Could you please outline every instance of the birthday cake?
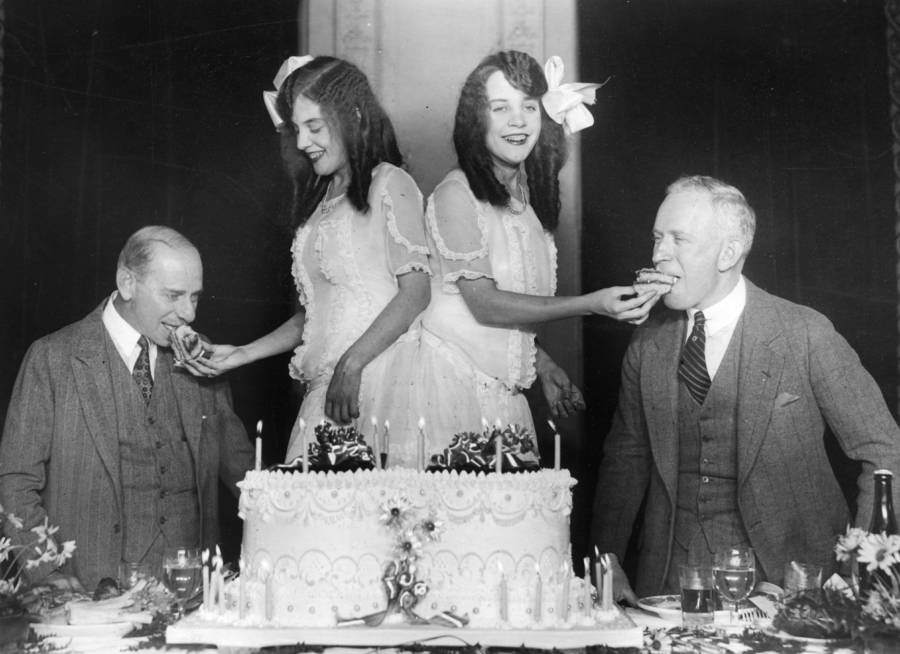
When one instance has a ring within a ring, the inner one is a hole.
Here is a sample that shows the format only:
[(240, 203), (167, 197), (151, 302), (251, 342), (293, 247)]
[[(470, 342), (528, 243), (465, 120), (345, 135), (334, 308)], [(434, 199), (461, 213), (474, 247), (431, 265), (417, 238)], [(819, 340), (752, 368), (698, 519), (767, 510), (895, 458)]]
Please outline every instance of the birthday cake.
[[(378, 469), (361, 439), (347, 438), (336, 448), (333, 435), (321, 435), (309, 450), (309, 461), (280, 469), (248, 472), (240, 487), (240, 514), (244, 521), (240, 577), (227, 585), (217, 612), (232, 624), (321, 628), (358, 625), (426, 624), (487, 629), (506, 628), (555, 629), (595, 623), (599, 617), (591, 599), (591, 586), (572, 574), (569, 527), (574, 480), (567, 470), (541, 469), (529, 439), (516, 429), (457, 435), (443, 452), (432, 457), (428, 470)], [(343, 465), (340, 472), (324, 467)]]

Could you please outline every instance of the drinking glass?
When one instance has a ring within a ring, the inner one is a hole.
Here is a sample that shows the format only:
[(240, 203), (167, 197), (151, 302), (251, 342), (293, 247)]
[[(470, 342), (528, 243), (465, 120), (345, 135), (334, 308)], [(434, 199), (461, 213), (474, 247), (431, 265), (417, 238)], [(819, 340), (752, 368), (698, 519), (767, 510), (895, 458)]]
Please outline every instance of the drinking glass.
[(120, 590), (124, 591), (129, 590), (142, 580), (149, 580), (153, 578), (150, 566), (144, 563), (128, 562), (123, 561), (119, 563), (117, 580)]
[(697, 627), (714, 623), (715, 593), (712, 570), (709, 566), (681, 565), (679, 571), (682, 617), (684, 627)]
[(802, 592), (821, 589), (823, 573), (822, 567), (814, 564), (808, 564), (795, 561), (790, 561), (784, 565), (784, 579), (783, 583), (786, 599)]
[(202, 586), (202, 566), (200, 550), (196, 548), (179, 547), (166, 550), (163, 561), (164, 582), (177, 599), (182, 604), (200, 591)]
[(713, 572), (716, 588), (719, 592), (721, 597), (730, 604), (730, 620), (733, 625), (736, 620), (739, 603), (749, 596), (755, 585), (755, 574), (756, 570), (754, 549), (747, 547), (734, 547), (718, 552), (714, 555)]

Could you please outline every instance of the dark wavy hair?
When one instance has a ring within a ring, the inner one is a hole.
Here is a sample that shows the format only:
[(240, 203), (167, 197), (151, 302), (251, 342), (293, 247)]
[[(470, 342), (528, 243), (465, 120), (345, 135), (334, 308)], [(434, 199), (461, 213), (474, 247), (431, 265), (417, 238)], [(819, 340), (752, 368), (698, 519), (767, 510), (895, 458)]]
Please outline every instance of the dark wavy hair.
[(330, 178), (316, 176), (308, 157), (296, 147), (296, 129), (292, 121), (293, 102), (300, 95), (318, 104), (333, 136), (343, 141), (351, 175), (346, 195), (353, 206), (360, 212), (369, 211), (368, 195), (373, 168), (384, 161), (402, 167), (403, 159), (397, 144), (392, 123), (377, 100), (364, 73), (354, 65), (344, 60), (327, 56), (319, 56), (290, 74), (281, 86), (277, 99), (277, 110), (284, 122), (281, 128), (281, 153), (286, 172), (294, 183), (291, 216), (295, 226), (302, 225), (314, 211), (325, 194)]
[[(485, 86), (489, 76), (499, 70), (511, 85), (529, 97), (539, 99), (547, 90), (547, 82), (542, 68), (534, 58), (525, 53), (517, 51), (503, 51), (485, 57), (468, 76), (462, 88), (456, 112), (453, 139), (459, 165), (463, 171), (476, 198), (501, 208), (509, 203), (509, 192), (494, 173), (491, 155), (486, 144), (489, 116), (489, 106)], [(545, 229), (553, 231), (558, 224), (560, 207), (558, 174), (566, 159), (567, 147), (563, 128), (549, 117), (541, 104), (541, 131), (536, 145), (525, 161), (530, 203)]]

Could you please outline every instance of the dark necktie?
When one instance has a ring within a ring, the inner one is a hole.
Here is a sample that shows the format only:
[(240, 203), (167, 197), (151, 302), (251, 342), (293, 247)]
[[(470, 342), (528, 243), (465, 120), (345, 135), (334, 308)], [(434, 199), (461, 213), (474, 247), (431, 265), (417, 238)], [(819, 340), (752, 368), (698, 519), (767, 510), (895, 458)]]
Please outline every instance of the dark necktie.
[(692, 397), (698, 404), (702, 404), (711, 385), (711, 381), (706, 364), (705, 353), (705, 316), (699, 311), (695, 314), (693, 328), (689, 337), (683, 348), (678, 372), (678, 376), (685, 384)]
[(132, 375), (138, 386), (145, 402), (149, 403), (152, 394), (153, 382), (150, 365), (149, 350), (149, 343), (147, 337), (142, 335), (139, 339), (140, 353), (134, 367)]

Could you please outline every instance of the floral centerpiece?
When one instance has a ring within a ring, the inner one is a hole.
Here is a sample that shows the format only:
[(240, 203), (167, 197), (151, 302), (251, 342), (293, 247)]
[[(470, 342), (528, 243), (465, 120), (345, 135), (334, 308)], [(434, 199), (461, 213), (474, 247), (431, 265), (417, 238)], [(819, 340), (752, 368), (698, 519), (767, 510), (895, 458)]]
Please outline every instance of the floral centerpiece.
[[(835, 548), (836, 559), (858, 571), (866, 582), (859, 584), (854, 573), (854, 584), (827, 584), (824, 589), (802, 592), (784, 601), (773, 623), (775, 627), (796, 636), (819, 638), (852, 638), (864, 641), (868, 644), (880, 641), (890, 642), (893, 648), (900, 640), (900, 536), (870, 533), (858, 528), (849, 527), (838, 539)], [(878, 651), (873, 646), (869, 651)]]
[(58, 531), (58, 527), (50, 525), (48, 519), (26, 531), (22, 520), (10, 512), (6, 512), (0, 505), (0, 519), (7, 527), (7, 533), (13, 533), (12, 537), (0, 536), (0, 617), (23, 611), (21, 599), (27, 589), (24, 577), (26, 572), (35, 569), (45, 564), (54, 569), (64, 564), (72, 555), (75, 549), (75, 541), (65, 541), (60, 548), (52, 536)]
[[(503, 456), (503, 471), (508, 472), (517, 472), (540, 469), (540, 461), (530, 433), (524, 428), (517, 425), (497, 426), (491, 427), (486, 425), (482, 432), (462, 432), (454, 435), (449, 446), (440, 453), (432, 455), (428, 470), (433, 471), (452, 470), (490, 473), (494, 471), (497, 457)], [(498, 453), (498, 442), (501, 448)]]

